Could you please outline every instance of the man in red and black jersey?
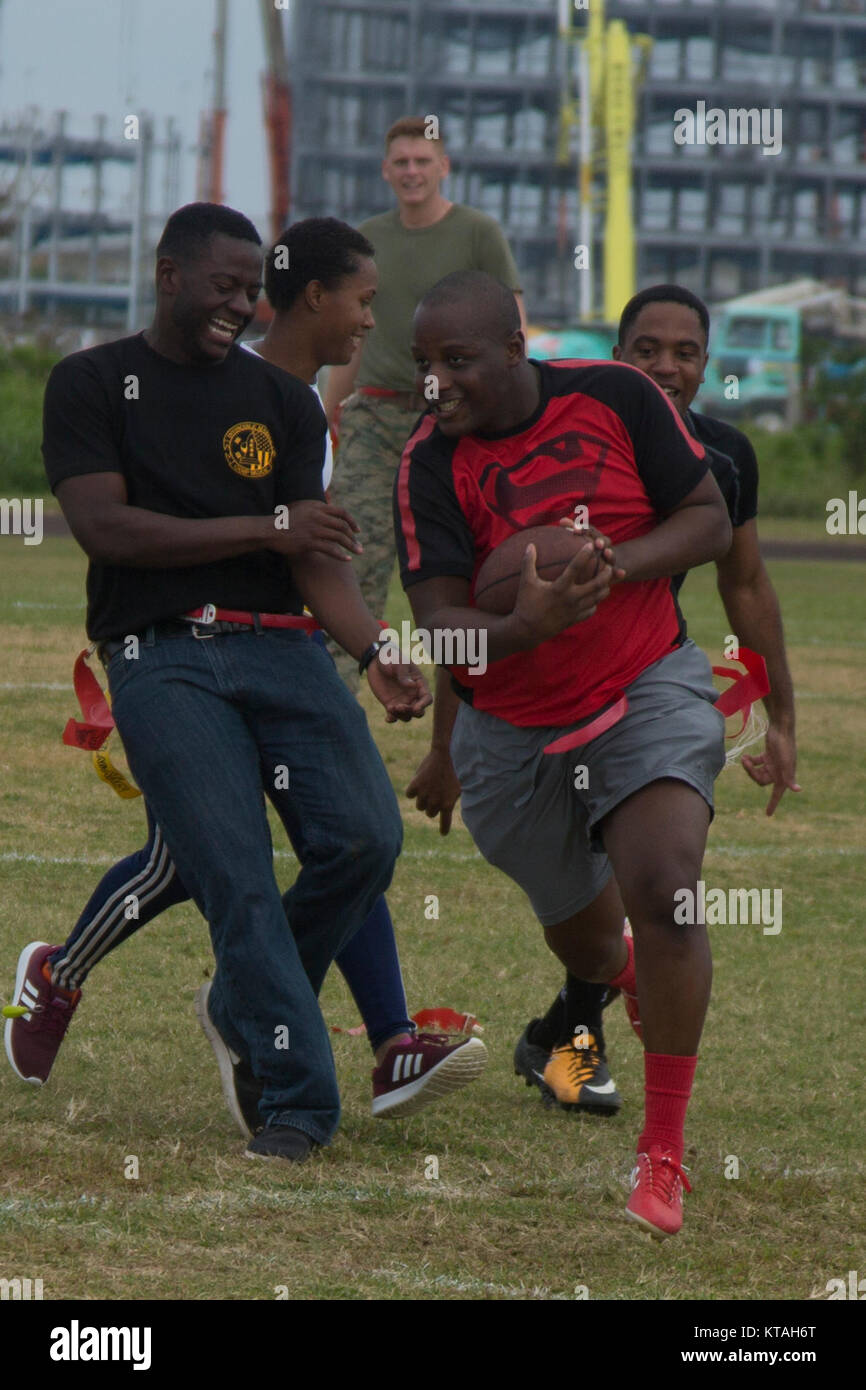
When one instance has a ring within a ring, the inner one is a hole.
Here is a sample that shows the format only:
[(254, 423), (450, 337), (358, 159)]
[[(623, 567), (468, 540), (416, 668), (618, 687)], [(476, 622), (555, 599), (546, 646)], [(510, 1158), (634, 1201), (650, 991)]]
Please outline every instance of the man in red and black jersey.
[[(691, 408), (708, 361), (709, 315), (705, 304), (692, 292), (678, 285), (660, 284), (643, 289), (623, 308), (614, 357), (644, 371), (665, 392), (691, 433), (706, 446), (711, 469), (724, 498), (732, 526), (732, 547), (716, 562), (718, 588), (729, 626), (739, 644), (760, 653), (766, 661), (771, 690), (764, 700), (769, 723), (763, 753), (741, 758), (745, 772), (760, 786), (772, 787), (765, 813), (772, 817), (786, 790), (797, 791), (794, 691), (787, 660), (779, 601), (762, 559), (757, 529), (758, 469), (754, 450), (747, 436), (730, 424), (698, 413)], [(598, 1109), (593, 1062), (604, 1056), (602, 1010), (616, 995), (604, 987), (569, 975), (544, 1017), (532, 1019), (518, 1041), (514, 1056), (515, 1072), (565, 1109)], [(443, 798), (434, 781), (433, 813), (450, 810), (460, 792), (451, 786)], [(595, 1037), (599, 1054), (583, 1050), (580, 1065), (575, 1056), (574, 1037), (588, 1031)], [(631, 1018), (636, 1018), (636, 1001), (625, 999)], [(608, 1098), (611, 1110), (619, 1106), (615, 1089)], [(439, 781), (451, 772), (439, 763)], [(678, 591), (685, 574), (673, 580)], [(438, 763), (432, 758), (427, 777)]]
[[(643, 374), (621, 364), (532, 364), (526, 358), (513, 295), (480, 272), (461, 272), (441, 280), (417, 308), (413, 346), (421, 386), (433, 376), (439, 396), (406, 445), (395, 489), (395, 522), (402, 577), (419, 629), (484, 634), (487, 670), (452, 671), (460, 699), (450, 743), (465, 822), (482, 853), (525, 888), (548, 942), (573, 975), (637, 994), (634, 957), (638, 958), (647, 1078), (646, 1113), (628, 1215), (658, 1235), (672, 1234), (682, 1225), (683, 1124), (710, 987), (710, 953), (705, 929), (674, 923), (675, 892), (697, 885), (712, 807), (712, 783), (724, 762), (723, 725), (707, 660), (684, 636), (669, 577), (724, 554), (732, 537), (727, 512), (700, 445), (685, 429), (672, 406)], [(485, 558), (504, 538), (528, 526), (557, 521), (585, 505), (606, 561), (590, 581), (580, 582), (580, 556), (551, 585), (537, 578), (530, 548), (512, 613), (498, 618), (471, 607), (472, 582)], [(623, 904), (632, 921), (635, 946), (623, 933)], [(447, 738), (447, 717), (440, 712), (433, 738)], [(574, 736), (564, 753), (547, 749)]]

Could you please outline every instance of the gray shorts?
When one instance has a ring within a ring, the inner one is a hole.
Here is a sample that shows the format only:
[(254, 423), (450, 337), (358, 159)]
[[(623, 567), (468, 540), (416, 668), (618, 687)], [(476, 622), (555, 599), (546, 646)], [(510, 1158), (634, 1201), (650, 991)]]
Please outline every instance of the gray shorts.
[(718, 696), (707, 657), (692, 641), (688, 642), (652, 665), (627, 688), (628, 711), (611, 729), (563, 754), (544, 754), (544, 746), (567, 732), (568, 728), (518, 727), (461, 703), (451, 743), (452, 760), (462, 788), (462, 817), (482, 855), (521, 886), (543, 926), (554, 926), (593, 902), (613, 872), (596, 827), (613, 808), (639, 789), (659, 779), (678, 779), (693, 787), (713, 810), (713, 782), (725, 763), (725, 719), (713, 706)]

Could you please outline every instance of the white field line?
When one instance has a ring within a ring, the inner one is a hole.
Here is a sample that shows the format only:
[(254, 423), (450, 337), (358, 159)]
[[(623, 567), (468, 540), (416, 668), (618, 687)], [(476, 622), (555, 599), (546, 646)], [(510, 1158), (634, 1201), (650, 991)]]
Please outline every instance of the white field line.
[[(12, 863), (17, 862), (50, 865), (80, 865), (94, 867), (109, 865), (118, 862), (118, 857), (104, 854), (92, 855), (50, 856), (20, 851), (7, 851), (0, 854), (0, 862)], [(401, 857), (407, 859), (443, 859), (453, 862), (473, 862), (481, 860), (477, 852), (464, 853), (443, 851), (417, 851), (409, 850), (402, 853)], [(287, 850), (275, 850), (273, 858), (298, 862), (295, 855)]]
[[(447, 1195), (448, 1199), (488, 1206), (492, 1196), (503, 1195), (488, 1181), (450, 1186), (444, 1195), (437, 1183), (419, 1185), (415, 1173), (404, 1182), (392, 1179), (389, 1183), (360, 1185), (335, 1179), (314, 1188), (262, 1189), (247, 1186), (235, 1192), (223, 1186), (213, 1192), (142, 1194), (136, 1199), (163, 1210), (180, 1212), (242, 1214), (258, 1207), (281, 1208), (331, 1206), (340, 1203), (362, 1204), (397, 1197), (429, 1203)], [(18, 1196), (0, 1198), (0, 1226), (16, 1220), (44, 1221), (47, 1213), (76, 1218), (108, 1212), (128, 1213), (129, 1201), (88, 1193), (66, 1198)], [(842, 1165), (800, 1165), (771, 1158), (762, 1162), (757, 1154), (754, 1160), (741, 1160), (741, 1176), (781, 1181), (810, 1178), (831, 1182), (864, 1176), (866, 1169), (861, 1161)], [(626, 1193), (628, 1188), (628, 1165), (596, 1162), (583, 1165), (583, 1180), (599, 1187), (609, 1183)], [(702, 1191), (729, 1185), (721, 1178), (722, 1160), (708, 1155), (698, 1174)], [(387, 1277), (399, 1274), (401, 1265), (391, 1269), (369, 1271)], [(467, 1276), (466, 1283), (478, 1286), (479, 1282)], [(511, 1175), (503, 1172), (503, 1180)]]
[(67, 681), (63, 682), (0, 682), (0, 690), (38, 690), (66, 691), (73, 694), (72, 682)]
[[(774, 857), (829, 857), (863, 857), (866, 853), (866, 847), (838, 848), (826, 848), (799, 845), (754, 847), (714, 843), (708, 848), (710, 856), (715, 853), (741, 858), (750, 858), (770, 854)], [(122, 857), (104, 854), (94, 855), (53, 856), (21, 851), (0, 852), (0, 863), (30, 863), (48, 865), (76, 865), (99, 867), (116, 863)], [(465, 863), (482, 862), (479, 852), (460, 852), (438, 849), (434, 850), (404, 850), (400, 857), (405, 860)], [(287, 850), (275, 850), (274, 859), (297, 861), (295, 855)]]
[[(864, 858), (866, 848), (836, 849), (823, 849), (814, 845), (764, 845), (758, 849), (750, 845), (734, 845), (714, 844), (709, 847), (709, 854), (729, 855), (735, 859), (758, 859), (763, 855), (773, 855), (773, 858), (843, 859)], [(20, 849), (8, 849), (0, 854), (0, 863), (30, 863), (34, 865), (81, 865), (96, 867), (115, 864), (122, 855), (40, 855)], [(482, 863), (480, 852), (465, 853), (448, 849), (405, 849), (399, 859), (440, 859), (450, 863)], [(274, 849), (274, 859), (288, 859), (297, 864), (296, 856), (288, 849)]]
[(526, 1300), (573, 1301), (575, 1295), (555, 1292), (544, 1286), (501, 1285), (481, 1280), (468, 1275), (458, 1278), (442, 1274), (429, 1276), (408, 1265), (400, 1265), (392, 1269), (373, 1269), (368, 1272), (368, 1277), (383, 1279), (391, 1283), (430, 1291), (487, 1294), (499, 1294), (507, 1298)]

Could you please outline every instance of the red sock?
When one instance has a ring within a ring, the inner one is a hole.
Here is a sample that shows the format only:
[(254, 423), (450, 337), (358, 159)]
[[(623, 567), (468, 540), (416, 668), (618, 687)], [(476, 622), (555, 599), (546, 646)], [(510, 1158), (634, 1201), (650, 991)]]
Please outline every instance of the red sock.
[(677, 1161), (681, 1163), (684, 1147), (683, 1128), (698, 1057), (646, 1053), (645, 1055), (645, 1125), (637, 1146), (638, 1152), (646, 1152), (651, 1144), (661, 1144), (674, 1150)]
[(626, 964), (620, 973), (608, 982), (610, 987), (620, 989), (625, 993), (637, 997), (637, 990), (635, 974), (633, 941), (630, 935), (624, 935), (624, 939), (628, 952), (628, 958)]

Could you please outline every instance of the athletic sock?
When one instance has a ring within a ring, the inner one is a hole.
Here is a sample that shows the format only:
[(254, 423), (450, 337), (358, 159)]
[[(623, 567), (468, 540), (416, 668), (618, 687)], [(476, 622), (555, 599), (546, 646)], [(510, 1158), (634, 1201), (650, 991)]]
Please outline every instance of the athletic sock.
[(60, 986), (55, 982), (54, 975), (54, 960), (60, 952), (54, 952), (51, 957), (47, 957), (42, 967), (42, 972), (44, 977), (56, 992), (60, 994), (63, 998), (72, 1000), (79, 991), (76, 989), (71, 989)]
[(619, 989), (625, 993), (637, 997), (637, 989), (634, 962), (634, 949), (632, 937), (624, 934), (624, 939), (628, 952), (627, 963), (620, 973), (610, 980), (609, 987)]
[(647, 1053), (645, 1055), (645, 1121), (643, 1131), (638, 1140), (637, 1152), (647, 1152), (651, 1144), (660, 1144), (673, 1150), (677, 1161), (681, 1163), (684, 1147), (683, 1128), (698, 1057)]
[(599, 1046), (603, 1051), (602, 1030), (602, 1010), (608, 990), (608, 985), (586, 981), (569, 974), (566, 979), (565, 996), (565, 1026), (560, 1042), (567, 1042), (579, 1029), (587, 1031), (594, 1036)]
[(565, 1014), (566, 987), (562, 987), (544, 1017), (533, 1021), (528, 1031), (529, 1042), (552, 1051), (559, 1043), (566, 1025)]

